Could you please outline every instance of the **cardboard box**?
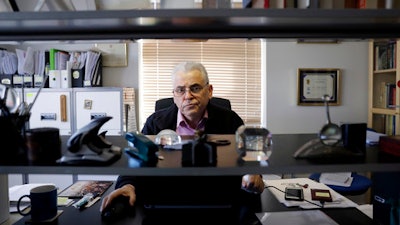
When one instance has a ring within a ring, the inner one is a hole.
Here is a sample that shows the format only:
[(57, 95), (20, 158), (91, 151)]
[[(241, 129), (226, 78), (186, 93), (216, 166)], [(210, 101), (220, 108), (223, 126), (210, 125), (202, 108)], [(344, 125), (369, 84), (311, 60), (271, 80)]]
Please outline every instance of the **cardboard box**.
[(400, 156), (400, 135), (394, 135), (390, 136), (381, 136), (379, 140), (379, 150), (389, 154), (397, 156)]

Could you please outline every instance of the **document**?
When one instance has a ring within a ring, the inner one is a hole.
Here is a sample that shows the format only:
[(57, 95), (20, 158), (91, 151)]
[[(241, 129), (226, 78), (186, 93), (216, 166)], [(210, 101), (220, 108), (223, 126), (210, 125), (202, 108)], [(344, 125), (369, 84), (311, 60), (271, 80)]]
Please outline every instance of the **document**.
[[(33, 184), (16, 185), (12, 187), (9, 188), (9, 201), (11, 202), (16, 201), (14, 202), (18, 201), (21, 196), (25, 195), (29, 195), (31, 189), (39, 186), (48, 185), (56, 185), (52, 183), (31, 183)], [(27, 198), (23, 200), (29, 201), (29, 198)]]
[[(31, 183), (33, 184), (16, 185), (12, 187), (9, 188), (9, 195), (10, 207), (9, 212), (12, 213), (17, 212), (17, 203), (20, 198), (24, 195), (29, 195), (31, 189), (39, 186), (46, 185), (56, 185), (52, 183)], [(28, 207), (29, 207), (30, 203), (29, 202), (29, 198), (24, 198), (20, 205), (20, 209), (23, 210)]]
[(255, 213), (260, 222), (264, 225), (276, 224), (283, 225), (294, 225), (292, 224), (301, 225), (319, 224), (330, 225), (337, 225), (337, 223), (331, 218), (326, 215), (326, 214), (319, 210), (304, 210), (300, 211), (296, 211), (274, 212), (269, 212)]
[(379, 140), (380, 136), (386, 136), (386, 134), (380, 133), (379, 133), (372, 131), (367, 130), (366, 137), (366, 144), (373, 145), (377, 145), (379, 144)]
[(333, 185), (337, 186), (350, 187), (352, 183), (353, 179), (352, 175), (351, 177), (351, 172), (346, 172), (342, 173), (321, 173), (319, 181), (327, 185)]
[[(288, 207), (299, 207), (305, 209), (316, 209), (321, 208), (322, 204), (318, 201), (313, 201), (311, 198), (311, 189), (320, 189), (329, 190), (331, 194), (332, 198), (332, 202), (325, 202), (323, 208), (341, 208), (356, 207), (359, 205), (338, 193), (326, 185), (322, 183), (317, 182), (308, 178), (293, 178), (291, 179), (267, 180), (264, 181), (269, 190), (277, 199), (281, 203)], [(303, 187), (304, 201), (285, 200), (284, 195), (284, 191), (286, 187)]]

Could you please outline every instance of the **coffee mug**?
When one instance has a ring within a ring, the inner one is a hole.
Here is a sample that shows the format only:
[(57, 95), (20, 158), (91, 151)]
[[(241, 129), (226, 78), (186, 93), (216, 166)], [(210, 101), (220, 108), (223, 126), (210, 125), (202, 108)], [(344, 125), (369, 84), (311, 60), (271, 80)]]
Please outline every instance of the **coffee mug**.
[(25, 134), (27, 150), (27, 156), (29, 163), (37, 165), (48, 165), (55, 164), (57, 159), (61, 158), (61, 142), (58, 128), (46, 127), (35, 128), (26, 130)]
[[(31, 214), (31, 221), (44, 221), (49, 220), (53, 218), (57, 215), (57, 188), (53, 185), (42, 185), (44, 186), (39, 186), (31, 189), (29, 195), (24, 195), (20, 197), (17, 203), (17, 210), (21, 215), (25, 216)], [(20, 209), (20, 203), (23, 198), (30, 198), (30, 211), (26, 212), (22, 212)]]

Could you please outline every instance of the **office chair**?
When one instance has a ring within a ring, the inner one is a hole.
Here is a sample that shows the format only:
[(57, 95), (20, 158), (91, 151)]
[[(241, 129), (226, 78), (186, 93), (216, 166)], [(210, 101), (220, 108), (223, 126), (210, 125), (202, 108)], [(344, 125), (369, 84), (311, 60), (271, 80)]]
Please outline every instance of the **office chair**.
[[(155, 102), (155, 111), (165, 108), (169, 107), (170, 105), (174, 104), (172, 96), (171, 98), (166, 98), (160, 99)], [(214, 104), (224, 108), (231, 109), (231, 107), (230, 100), (222, 98), (216, 97), (212, 97), (210, 100), (210, 102)]]
[[(353, 177), (353, 179), (352, 184), (348, 187), (332, 185), (326, 185), (331, 188), (335, 191), (345, 196), (354, 196), (363, 194), (369, 189), (372, 184), (371, 180), (370, 179), (366, 177), (353, 172), (351, 176)], [(309, 178), (318, 182), (320, 177), (321, 173), (314, 173), (309, 176)]]

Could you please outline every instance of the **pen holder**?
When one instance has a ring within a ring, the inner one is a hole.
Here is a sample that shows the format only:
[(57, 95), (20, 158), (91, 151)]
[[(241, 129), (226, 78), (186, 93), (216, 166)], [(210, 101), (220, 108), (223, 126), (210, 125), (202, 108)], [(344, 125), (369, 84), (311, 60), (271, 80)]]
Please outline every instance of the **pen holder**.
[(26, 147), (24, 139), (24, 135), (25, 123), (29, 120), (29, 116), (20, 116), (16, 114), (12, 114), (8, 116), (0, 116), (0, 143), (2, 143), (2, 157), (0, 157), (0, 164), (5, 165), (11, 164), (9, 165), (21, 164), (26, 163), (27, 159), (26, 152)]

